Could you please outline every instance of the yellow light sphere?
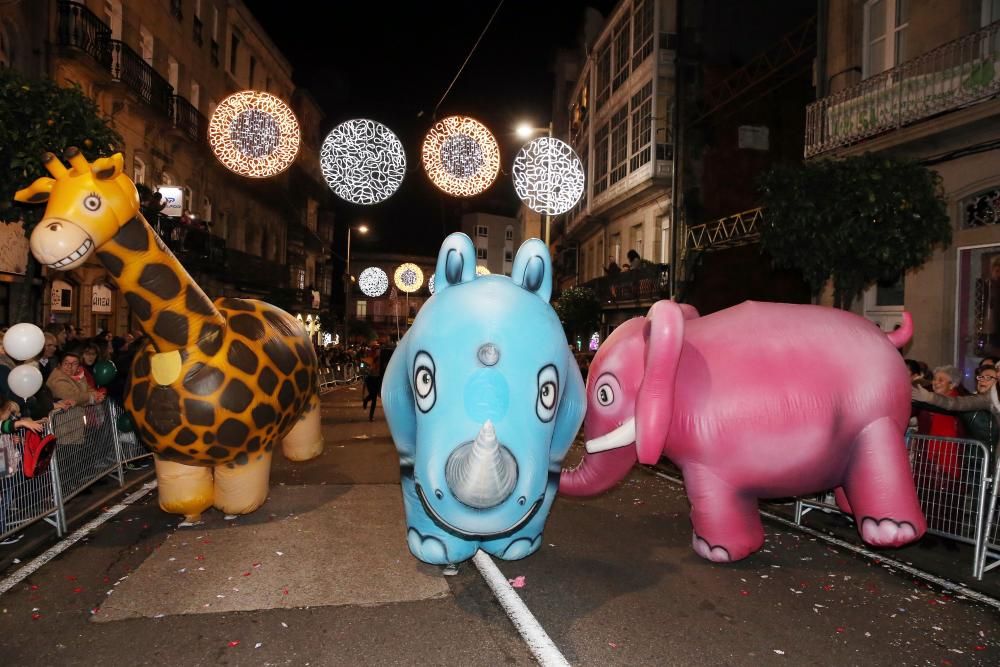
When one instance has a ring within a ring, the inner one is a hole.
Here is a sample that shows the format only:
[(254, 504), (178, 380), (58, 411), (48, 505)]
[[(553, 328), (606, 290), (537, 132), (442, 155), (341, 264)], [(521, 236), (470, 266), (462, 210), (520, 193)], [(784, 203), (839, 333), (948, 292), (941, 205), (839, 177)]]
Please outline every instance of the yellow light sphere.
[(500, 151), (495, 137), (483, 124), (473, 118), (462, 116), (450, 116), (436, 123), (425, 137), (422, 149), (422, 160), (424, 168), (432, 182), (443, 191), (454, 196), (467, 197), (475, 196), (488, 188), (496, 178), (500, 164)]
[(240, 175), (253, 178), (266, 178), (280, 173), (291, 165), (298, 153), (301, 138), (299, 125), (293, 112), (282, 100), (266, 92), (247, 90), (230, 95), (219, 104), (212, 116), (208, 130), (210, 145), (217, 159), (230, 170)]
[(412, 293), (418, 291), (422, 285), (424, 277), (422, 271), (416, 264), (410, 263), (404, 263), (398, 267), (394, 273), (394, 283), (399, 290), (405, 293)]
[(491, 275), (491, 273), (487, 267), (480, 265), (476, 266), (476, 272), (477, 276)]

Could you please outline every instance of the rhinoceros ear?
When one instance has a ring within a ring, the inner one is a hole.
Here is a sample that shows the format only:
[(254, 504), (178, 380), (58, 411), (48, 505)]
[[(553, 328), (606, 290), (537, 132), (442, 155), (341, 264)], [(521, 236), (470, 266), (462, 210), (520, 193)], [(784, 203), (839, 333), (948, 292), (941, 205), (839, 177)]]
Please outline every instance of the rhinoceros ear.
[(534, 293), (545, 302), (549, 302), (552, 290), (552, 264), (548, 249), (540, 239), (529, 239), (522, 244), (514, 259), (511, 277), (514, 283), (529, 291)]
[(449, 287), (476, 279), (476, 253), (471, 239), (465, 234), (457, 232), (449, 235), (442, 244), (438, 257), (435, 272), (435, 294)]

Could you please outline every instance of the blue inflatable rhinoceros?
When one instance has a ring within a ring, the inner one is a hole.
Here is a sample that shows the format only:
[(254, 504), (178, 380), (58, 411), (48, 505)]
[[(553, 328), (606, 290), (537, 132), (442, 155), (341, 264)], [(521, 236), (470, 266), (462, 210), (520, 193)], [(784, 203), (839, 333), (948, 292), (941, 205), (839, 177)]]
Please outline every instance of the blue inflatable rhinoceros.
[(521, 559), (539, 548), (543, 527), (557, 491), (561, 463), (582, 422), (586, 403), (584, 384), (558, 318), (548, 303), (552, 286), (552, 266), (547, 248), (538, 238), (525, 241), (515, 257), (511, 278), (496, 275), (476, 276), (476, 251), (468, 236), (456, 232), (444, 241), (437, 259), (434, 296), (426, 302), (387, 365), (382, 392), (384, 411), (400, 457), (402, 485), (410, 551), (419, 559), (430, 564), (455, 564), (470, 558), (478, 548), (503, 559)]

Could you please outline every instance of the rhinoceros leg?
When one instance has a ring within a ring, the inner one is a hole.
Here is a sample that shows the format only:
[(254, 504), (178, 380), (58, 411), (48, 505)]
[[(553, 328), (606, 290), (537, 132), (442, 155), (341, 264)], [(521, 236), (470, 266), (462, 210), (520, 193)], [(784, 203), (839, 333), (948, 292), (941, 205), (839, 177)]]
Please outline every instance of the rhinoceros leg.
[(691, 519), (694, 532), (692, 543), (694, 549), (701, 557), (717, 562), (725, 562), (739, 560), (758, 550), (763, 544), (764, 534), (755, 497), (749, 497), (719, 478), (709, 469), (702, 466), (686, 466), (683, 471), (684, 481), (691, 507)]
[(915, 490), (901, 428), (887, 416), (868, 425), (857, 437), (845, 477), (843, 488), (853, 512), (862, 539), (873, 546), (898, 547), (920, 538), (926, 530), (926, 521), (921, 511)]

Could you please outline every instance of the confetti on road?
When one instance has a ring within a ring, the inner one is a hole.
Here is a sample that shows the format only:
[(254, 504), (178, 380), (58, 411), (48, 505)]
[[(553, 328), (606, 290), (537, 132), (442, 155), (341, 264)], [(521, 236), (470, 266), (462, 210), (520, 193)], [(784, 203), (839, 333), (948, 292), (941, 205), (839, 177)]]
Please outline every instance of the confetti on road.
[(773, 649), (774, 653), (778, 655), (785, 655), (785, 653), (783, 650), (777, 649)]
[(231, 647), (235, 647), (239, 645), (240, 641), (238, 640), (228, 641), (228, 646)]
[(508, 580), (513, 588), (523, 588), (526, 582), (524, 576), (518, 576), (513, 579)]
[(614, 642), (610, 642), (609, 640), (608, 644), (611, 648), (616, 649), (618, 648), (618, 644)]

